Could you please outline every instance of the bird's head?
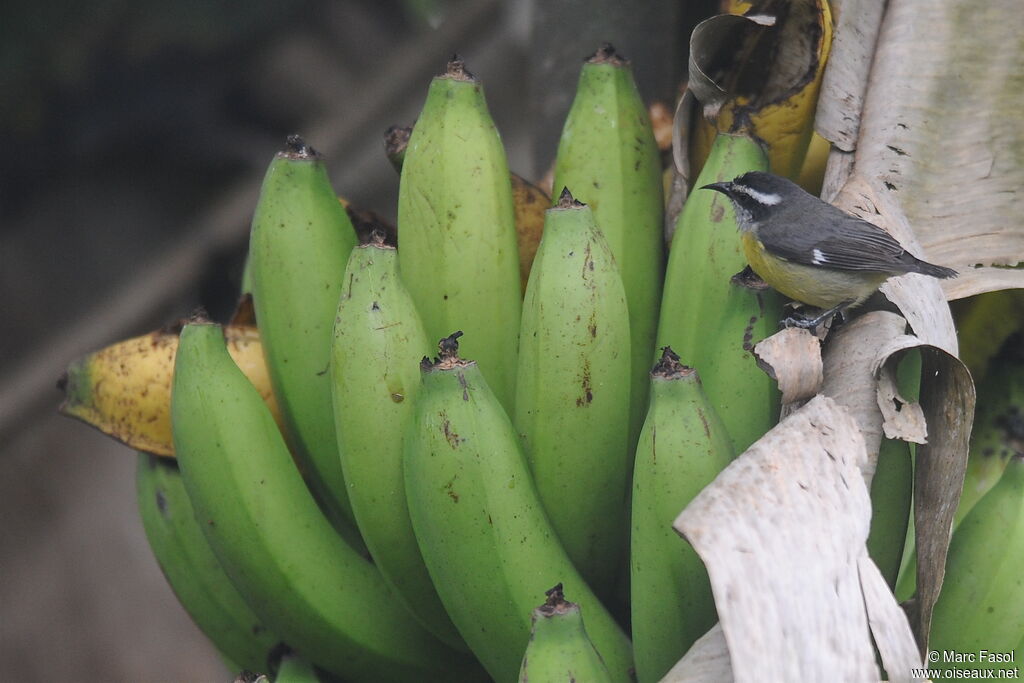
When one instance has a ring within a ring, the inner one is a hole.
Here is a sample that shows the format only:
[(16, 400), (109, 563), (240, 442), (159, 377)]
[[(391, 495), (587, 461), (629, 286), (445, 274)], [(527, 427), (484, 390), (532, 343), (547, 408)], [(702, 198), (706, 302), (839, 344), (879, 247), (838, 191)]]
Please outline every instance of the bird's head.
[(730, 181), (712, 183), (699, 188), (714, 190), (723, 194), (730, 199), (734, 206), (741, 229), (747, 229), (771, 216), (788, 202), (790, 203), (805, 194), (799, 187), (787, 179), (768, 173), (757, 171), (752, 171), (737, 177)]

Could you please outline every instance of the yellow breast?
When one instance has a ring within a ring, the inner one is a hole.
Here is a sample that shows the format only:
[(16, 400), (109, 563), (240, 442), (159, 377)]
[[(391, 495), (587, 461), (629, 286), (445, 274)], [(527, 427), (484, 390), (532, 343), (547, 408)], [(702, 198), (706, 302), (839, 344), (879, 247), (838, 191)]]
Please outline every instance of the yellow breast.
[(824, 309), (832, 308), (846, 301), (852, 301), (854, 305), (859, 304), (876, 290), (888, 278), (887, 274), (858, 271), (846, 271), (796, 263), (770, 254), (751, 231), (744, 231), (741, 237), (745, 255), (749, 264), (756, 274), (773, 288), (791, 299)]

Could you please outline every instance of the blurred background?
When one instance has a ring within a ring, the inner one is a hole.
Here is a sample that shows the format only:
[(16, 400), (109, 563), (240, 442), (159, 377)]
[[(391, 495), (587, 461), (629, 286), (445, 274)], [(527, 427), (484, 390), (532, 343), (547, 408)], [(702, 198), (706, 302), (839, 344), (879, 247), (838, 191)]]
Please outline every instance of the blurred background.
[(48, 1), (6, 4), (0, 15), (0, 318), (0, 642), (0, 681), (229, 681), (232, 677), (174, 599), (147, 547), (135, 506), (135, 453), (84, 425), (57, 415), (57, 380), (71, 359), (121, 339), (150, 331), (203, 305), (218, 320), (227, 319), (237, 295), (251, 214), (266, 166), (289, 133), (298, 132), (327, 157), (332, 183), (354, 205), (395, 219), (398, 179), (382, 152), (385, 128), (414, 122), (432, 75), (442, 72), (449, 55), (457, 50), (483, 83), (513, 171), (537, 181), (551, 164), (582, 60), (607, 40), (632, 60), (643, 98), (671, 102), (685, 71), (688, 35), (696, 21), (713, 13), (713, 0), (588, 1), (482, 0), (184, 0), (171, 4), (142, 0)]

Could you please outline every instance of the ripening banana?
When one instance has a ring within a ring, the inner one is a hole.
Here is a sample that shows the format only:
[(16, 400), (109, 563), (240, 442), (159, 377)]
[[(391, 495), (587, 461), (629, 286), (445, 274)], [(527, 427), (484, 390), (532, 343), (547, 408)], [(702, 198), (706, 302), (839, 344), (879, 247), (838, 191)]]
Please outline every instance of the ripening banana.
[(672, 668), (696, 640), (718, 621), (708, 576), (703, 563), (691, 546), (674, 532), (672, 522), (685, 507), (735, 457), (731, 440), (722, 422), (705, 396), (697, 371), (680, 363), (677, 355), (668, 346), (650, 374), (650, 406), (638, 443), (633, 479), (631, 553), (631, 621), (637, 680), (641, 683), (658, 681)]
[(281, 636), (297, 653), (321, 667), (347, 679), (362, 681), (479, 680), (478, 668), (425, 631), (390, 592), (377, 569), (337, 535), (307, 489), (265, 404), (226, 352), (219, 325), (197, 322), (184, 327), (175, 366), (172, 400), (173, 435), (185, 487), (206, 537), (233, 584), (269, 629)]
[(424, 106), (410, 138), (403, 163), (398, 200), (399, 254), (402, 276), (421, 315), (429, 338), (436, 341), (459, 326), (471, 337), (468, 348), (506, 409), (512, 410), (521, 305), (518, 252), (509, 169), (500, 137), (489, 113), (481, 84), (455, 56), (444, 74), (433, 79)]
[(322, 157), (297, 136), (289, 136), (287, 148), (275, 156), (264, 179), (252, 223), (249, 252), (253, 301), (271, 381), (286, 421), (292, 449), (314, 493), (341, 532), (348, 534), (353, 527), (351, 510), (339, 460), (333, 424), (330, 381), (328, 370), (333, 326), (346, 262), (356, 239), (350, 219), (332, 189)]
[[(1008, 465), (1001, 479), (974, 507), (955, 531), (950, 545), (942, 591), (935, 605), (929, 646), (929, 650), (974, 653), (984, 650), (993, 653), (1009, 653), (1024, 638), (1024, 581), (1020, 572), (1024, 564), (1024, 456), (1014, 456)], [(979, 668), (992, 663), (994, 668), (1011, 668), (1013, 664), (980, 661), (970, 667)]]
[(434, 583), (449, 614), (473, 652), (496, 681), (515, 681), (530, 635), (530, 614), (540, 593), (562, 581), (568, 594), (574, 596), (587, 616), (587, 631), (615, 681), (630, 681), (632, 664), (630, 641), (574, 568), (542, 508), (515, 430), (475, 362), (458, 358), (457, 333), (442, 341), (440, 358), (422, 363), (422, 384), (404, 453), (404, 470), (409, 507), (415, 533)]
[[(773, 380), (757, 366), (752, 346), (776, 330), (781, 311), (781, 298), (773, 291), (751, 291), (730, 279), (747, 265), (730, 202), (713, 192), (697, 190), (689, 196), (680, 214), (670, 250), (657, 337), (659, 347), (669, 345), (699, 371), (708, 399), (726, 426), (737, 454), (742, 452), (776, 423), (779, 411), (779, 396)], [(766, 170), (767, 160), (759, 145), (748, 137), (719, 134), (694, 187), (730, 179), (750, 170)]]
[(630, 376), (630, 327), (626, 298), (617, 264), (588, 206), (574, 200), (567, 188), (555, 207), (548, 210), (544, 232), (523, 305), (514, 422), (522, 440), (540, 500), (570, 559), (594, 590), (608, 600), (625, 555), (628, 524), (628, 495), (631, 466), (629, 440)]
[(663, 226), (663, 192), (660, 157), (648, 113), (635, 84), (630, 63), (606, 43), (582, 67), (576, 93), (561, 135), (554, 170), (555, 193), (567, 186), (576, 198), (590, 206), (618, 264), (628, 301), (632, 345), (631, 381), (630, 444), (634, 444), (646, 410), (648, 374), (653, 354), (664, 267)]
[[(760, 34), (750, 32), (751, 41), (761, 43), (736, 46), (730, 73), (723, 78), (725, 89), (736, 94), (720, 108), (715, 122), (700, 118), (690, 139), (690, 157), (695, 169), (701, 168), (717, 132), (735, 132), (741, 128), (749, 130), (763, 141), (769, 157), (772, 172), (795, 180), (800, 176), (812, 137), (819, 92), (832, 41), (833, 25), (830, 3), (826, 0), (787, 3), (785, 12), (775, 12), (770, 2), (735, 2), (723, 10), (731, 14), (774, 14), (777, 23)], [(775, 41), (770, 50), (764, 49), (767, 41)], [(767, 65), (763, 64), (766, 56), (772, 61)]]
[[(79, 419), (134, 449), (162, 456), (174, 456), (170, 418), (171, 380), (175, 355), (178, 347), (179, 325), (119, 342), (77, 359), (70, 364), (59, 384), (66, 396), (59, 409), (65, 415)], [(271, 388), (258, 331), (254, 327), (229, 325), (223, 329), (229, 353), (257, 389), (270, 408), (276, 422), (281, 423), (280, 413)]]
[(259, 671), (267, 671), (275, 653), (282, 645), (280, 639), (268, 630), (231, 583), (209, 545), (196, 518), (184, 487), (178, 466), (174, 461), (139, 452), (136, 479), (139, 510), (147, 540), (162, 571), (182, 606), (222, 655), (230, 660), (235, 667)]
[[(542, 234), (546, 210), (552, 201), (545, 191), (512, 171), (510, 177), (512, 188), (515, 226), (518, 250), (521, 291), (525, 293), (531, 268)], [(388, 159), (400, 174), (413, 127), (391, 126), (385, 134), (385, 149)]]
[(606, 665), (587, 634), (579, 605), (565, 600), (560, 583), (548, 591), (545, 603), (533, 610), (530, 638), (522, 662), (519, 674), (519, 683), (611, 683), (613, 679)]
[(395, 593), (426, 628), (453, 647), (467, 649), (439, 600), (418, 548), (408, 511), (402, 469), (403, 437), (411, 419), (420, 383), (418, 362), (432, 350), (411, 297), (399, 278), (397, 250), (379, 240), (355, 248), (349, 259), (335, 324), (331, 366), (334, 414), (341, 462), (359, 530), (379, 571)]

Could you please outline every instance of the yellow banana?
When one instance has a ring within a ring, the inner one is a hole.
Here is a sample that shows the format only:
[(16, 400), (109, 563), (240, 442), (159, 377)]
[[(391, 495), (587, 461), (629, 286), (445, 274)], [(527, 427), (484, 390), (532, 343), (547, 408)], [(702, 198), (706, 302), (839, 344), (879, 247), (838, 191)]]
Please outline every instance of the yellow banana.
[[(73, 361), (59, 383), (66, 397), (59, 409), (61, 413), (81, 420), (134, 449), (162, 456), (174, 456), (170, 419), (171, 381), (180, 325), (159, 330), (114, 344)], [(223, 329), (228, 351), (267, 404), (278, 425), (282, 423), (280, 412), (272, 392), (257, 328), (249, 326), (228, 326)]]
[[(786, 14), (776, 17), (784, 22), (761, 40), (774, 39), (777, 43), (772, 54), (777, 61), (766, 67), (762, 62), (764, 53), (745, 44), (733, 73), (724, 78), (732, 83), (726, 89), (732, 93), (740, 89), (734, 85), (750, 67), (761, 69), (770, 74), (767, 78), (761, 75), (757, 93), (736, 95), (723, 106), (714, 122), (709, 122), (702, 117), (697, 124), (698, 132), (692, 136), (691, 161), (693, 170), (701, 169), (717, 133), (734, 133), (740, 130), (748, 131), (764, 143), (772, 172), (795, 180), (799, 177), (813, 132), (813, 124), (822, 77), (832, 41), (832, 17), (828, 0), (807, 0), (788, 3)], [(767, 3), (735, 3), (728, 11), (733, 14), (756, 13)]]

